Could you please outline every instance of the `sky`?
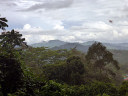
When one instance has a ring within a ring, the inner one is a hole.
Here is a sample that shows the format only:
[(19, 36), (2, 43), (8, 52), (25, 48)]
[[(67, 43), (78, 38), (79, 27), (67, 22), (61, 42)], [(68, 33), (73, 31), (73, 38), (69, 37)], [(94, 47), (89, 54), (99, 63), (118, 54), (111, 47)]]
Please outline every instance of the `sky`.
[(60, 40), (68, 42), (79, 42), (96, 41), (112, 43), (128, 43), (128, 0), (0, 0), (0, 11), (1, 17), (5, 17), (8, 19), (8, 23), (9, 27), (5, 29), (10, 30), (15, 29), (15, 30), (20, 32), (26, 40), (28, 44), (38, 43), (43, 41), (54, 40)]

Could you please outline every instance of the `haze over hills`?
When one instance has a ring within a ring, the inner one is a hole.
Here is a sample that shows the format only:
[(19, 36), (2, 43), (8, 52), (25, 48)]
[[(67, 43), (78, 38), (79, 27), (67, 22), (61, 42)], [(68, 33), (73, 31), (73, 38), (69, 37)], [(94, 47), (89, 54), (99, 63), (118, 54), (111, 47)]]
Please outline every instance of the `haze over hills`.
[(73, 48), (75, 48), (80, 51), (83, 52), (87, 52), (87, 51), (90, 46), (91, 45), (87, 45), (85, 46), (79, 43), (66, 43), (63, 45), (57, 46), (50, 49), (56, 50), (61, 49), (65, 49), (69, 50)]
[[(76, 49), (81, 50), (79, 51), (86, 52), (88, 50), (89, 46), (90, 46), (95, 42), (97, 41), (90, 41), (82, 43), (75, 42), (73, 43), (66, 42), (58, 40), (51, 40), (47, 42), (45, 41), (38, 43), (33, 44), (30, 46), (35, 47), (48, 47), (54, 49), (68, 49), (68, 51), (71, 47), (72, 48), (76, 47)], [(106, 49), (110, 49), (123, 50), (128, 50), (128, 43), (106, 43), (100, 42), (108, 48)]]
[[(79, 42), (75, 43), (71, 43), (58, 40), (51, 40), (47, 42), (43, 42), (30, 45), (33, 47), (49, 47), (51, 49), (56, 50), (61, 49), (65, 49), (69, 50), (73, 48), (75, 48), (80, 51), (85, 53), (89, 50), (87, 49), (96, 41), (90, 41), (82, 43), (77, 43)], [(128, 43), (101, 43), (107, 47), (107, 49), (113, 53), (115, 59), (121, 64), (127, 64), (128, 62), (128, 58), (127, 60), (128, 54)]]
[(51, 48), (57, 46), (64, 45), (66, 42), (58, 40), (49, 40), (51, 41), (46, 42), (48, 41), (43, 41), (39, 43), (32, 44), (31, 46), (34, 47), (47, 47)]

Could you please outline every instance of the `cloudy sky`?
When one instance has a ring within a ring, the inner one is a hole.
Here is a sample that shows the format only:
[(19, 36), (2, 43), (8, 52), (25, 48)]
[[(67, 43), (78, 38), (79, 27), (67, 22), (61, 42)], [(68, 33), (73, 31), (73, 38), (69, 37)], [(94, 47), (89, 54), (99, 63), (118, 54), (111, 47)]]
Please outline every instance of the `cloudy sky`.
[[(23, 34), (24, 38), (25, 37), (28, 44), (37, 43), (43, 41), (53, 40), (55, 39), (72, 42), (84, 42), (92, 40), (95, 40), (103, 42), (110, 42), (114, 43), (121, 42), (128, 42), (128, 0), (0, 0), (0, 11), (1, 17), (5, 17), (8, 19), (8, 23), (9, 27), (6, 29), (9, 30), (14, 29), (18, 31)], [(113, 21), (111, 22), (108, 21)]]

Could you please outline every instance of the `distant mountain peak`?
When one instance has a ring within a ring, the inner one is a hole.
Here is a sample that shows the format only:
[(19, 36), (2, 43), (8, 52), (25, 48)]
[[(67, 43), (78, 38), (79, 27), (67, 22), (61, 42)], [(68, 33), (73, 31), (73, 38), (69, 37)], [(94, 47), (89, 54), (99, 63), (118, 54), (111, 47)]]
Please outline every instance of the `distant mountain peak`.
[[(70, 43), (72, 42), (67, 42), (59, 40), (51, 40), (47, 41), (43, 41), (39, 43), (32, 44), (31, 46), (34, 47), (47, 47), (51, 48), (58, 47), (59, 50), (59, 47), (67, 48), (66, 47), (68, 48), (66, 49), (75, 47), (79, 48), (79, 47), (83, 48), (87, 46), (90, 46), (94, 43), (99, 41), (93, 41), (95, 40), (91, 41), (89, 41), (82, 43), (76, 42)], [(128, 43), (103, 43), (101, 42), (103, 45), (107, 47), (107, 49), (111, 49), (122, 50), (128, 50)]]
[(62, 45), (66, 43), (66, 42), (58, 40), (50, 40), (48, 41), (43, 41), (39, 43), (32, 44), (31, 46), (34, 47), (47, 47), (52, 48), (53, 47)]
[(65, 41), (57, 40), (50, 40), (47, 42), (63, 42)]

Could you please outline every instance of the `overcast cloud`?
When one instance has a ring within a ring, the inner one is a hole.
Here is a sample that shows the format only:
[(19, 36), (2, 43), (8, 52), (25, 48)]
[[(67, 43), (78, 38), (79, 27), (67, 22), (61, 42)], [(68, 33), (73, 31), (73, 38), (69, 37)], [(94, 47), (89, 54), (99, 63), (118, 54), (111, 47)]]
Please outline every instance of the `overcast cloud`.
[[(28, 43), (28, 44), (37, 43), (43, 41), (58, 39), (60, 40), (72, 42), (85, 42), (91, 40), (95, 40), (103, 42), (128, 42), (128, 0), (0, 0), (0, 13), (2, 17), (7, 17), (8, 21), (9, 28), (6, 29), (9, 30), (14, 29), (21, 32), (26, 39)], [(111, 20), (113, 22), (108, 22)]]
[(52, 10), (57, 9), (65, 8), (70, 7), (73, 2), (73, 0), (57, 0), (53, 1), (53, 0), (50, 1), (48, 0), (48, 2), (46, 2), (35, 4), (26, 9), (20, 11), (32, 11), (40, 9)]

